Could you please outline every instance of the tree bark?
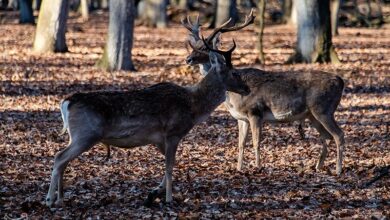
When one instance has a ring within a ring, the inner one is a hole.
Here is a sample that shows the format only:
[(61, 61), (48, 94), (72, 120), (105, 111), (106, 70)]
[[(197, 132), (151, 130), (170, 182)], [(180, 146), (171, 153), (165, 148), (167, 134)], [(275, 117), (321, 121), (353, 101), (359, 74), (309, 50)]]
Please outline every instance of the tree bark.
[(66, 22), (68, 14), (68, 0), (43, 0), (39, 14), (37, 27), (34, 41), (33, 50), (38, 53), (53, 52), (67, 52), (68, 50), (66, 43), (65, 35), (66, 29)]
[(340, 4), (341, 4), (341, 0), (331, 0), (331, 21), (332, 35), (338, 35), (338, 19)]
[(168, 7), (169, 0), (144, 0), (139, 3), (139, 10), (138, 14), (141, 19), (149, 26), (161, 28), (164, 28), (168, 26), (167, 5)]
[(19, 13), (20, 11), (19, 19), (19, 23), (24, 24), (34, 24), (35, 22), (33, 14), (32, 4), (32, 0), (19, 0)]
[(330, 62), (335, 63), (339, 63), (339, 60), (335, 51), (332, 45), (332, 40), (330, 16), (330, 9), (329, 0), (296, 0), (296, 4), (298, 17), (298, 22), (297, 45), (296, 50), (294, 55), (290, 57), (287, 63), (299, 63), (303, 62), (310, 63), (318, 62), (322, 63), (326, 63)]
[(111, 0), (109, 3), (109, 20), (108, 37), (103, 56), (100, 61), (98, 61), (97, 65), (105, 69), (110, 71), (121, 70), (135, 70), (133, 63), (132, 64), (131, 54), (133, 38), (134, 19), (135, 9), (134, 0)]
[(259, 31), (258, 42), (257, 46), (259, 53), (257, 60), (259, 63), (263, 64), (265, 63), (265, 59), (263, 49), (263, 39), (264, 21), (264, 15), (266, 4), (265, 0), (259, 0), (258, 5), (259, 24)]
[(230, 18), (232, 18), (230, 25), (234, 25), (238, 19), (238, 14), (236, 0), (217, 0), (217, 4), (216, 17), (215, 26), (218, 26), (222, 24), (228, 20)]

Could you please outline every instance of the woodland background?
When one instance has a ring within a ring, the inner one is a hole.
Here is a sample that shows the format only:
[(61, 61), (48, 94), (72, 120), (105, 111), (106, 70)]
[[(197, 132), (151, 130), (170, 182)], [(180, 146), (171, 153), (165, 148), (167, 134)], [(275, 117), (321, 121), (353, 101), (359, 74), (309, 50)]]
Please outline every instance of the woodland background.
[[(66, 36), (69, 53), (36, 54), (31, 50), (36, 26), (18, 24), (18, 11), (0, 11), (0, 218), (7, 219), (66, 218), (136, 218), (151, 219), (163, 217), (185, 219), (210, 218), (316, 218), (320, 217), (381, 219), (390, 217), (390, 177), (382, 178), (369, 187), (364, 187), (365, 183), (380, 173), (382, 168), (390, 164), (389, 124), (390, 117), (390, 27), (387, 22), (378, 27), (340, 27), (338, 36), (333, 36), (333, 44), (342, 64), (284, 64), (295, 48), (296, 30), (293, 26), (274, 22), (269, 14), (278, 9), (277, 0), (275, 4), (267, 4), (264, 38), (265, 65), (256, 64), (256, 26), (250, 26), (238, 33), (223, 34), (223, 38), (227, 43), (233, 37), (238, 45), (233, 57), (233, 64), (238, 67), (254, 66), (268, 71), (311, 70), (322, 70), (335, 73), (343, 77), (346, 83), (343, 97), (335, 116), (346, 136), (345, 159), (343, 174), (339, 177), (335, 176), (335, 144), (331, 145), (323, 171), (316, 172), (314, 167), (321, 145), (315, 130), (306, 125), (306, 140), (301, 140), (294, 124), (265, 125), (261, 151), (263, 168), (259, 169), (253, 168), (254, 154), (249, 145), (245, 151), (245, 164), (242, 173), (236, 170), (238, 130), (237, 123), (221, 105), (207, 121), (195, 127), (180, 144), (174, 174), (173, 204), (168, 206), (158, 200), (152, 208), (146, 208), (142, 204), (150, 189), (158, 184), (163, 174), (163, 158), (152, 145), (129, 150), (112, 148), (111, 158), (105, 162), (106, 149), (99, 145), (70, 163), (65, 173), (65, 206), (61, 208), (47, 208), (43, 203), (47, 192), (54, 154), (66, 146), (69, 136), (59, 136), (62, 125), (59, 109), (59, 102), (65, 95), (78, 91), (111, 90), (127, 90), (145, 87), (163, 81), (175, 82), (181, 85), (192, 85), (201, 79), (198, 68), (185, 65), (185, 58), (189, 53), (185, 43), (189, 32), (177, 22), (183, 13), (172, 19), (167, 28), (156, 28), (139, 25), (134, 29), (133, 60), (137, 72), (116, 71), (108, 72), (95, 66), (96, 61), (102, 56), (105, 43), (108, 24), (108, 13), (105, 9), (91, 12), (87, 21), (80, 17), (79, 13), (70, 11)], [(390, 15), (390, 6), (383, 3), (382, 10), (385, 19)]]

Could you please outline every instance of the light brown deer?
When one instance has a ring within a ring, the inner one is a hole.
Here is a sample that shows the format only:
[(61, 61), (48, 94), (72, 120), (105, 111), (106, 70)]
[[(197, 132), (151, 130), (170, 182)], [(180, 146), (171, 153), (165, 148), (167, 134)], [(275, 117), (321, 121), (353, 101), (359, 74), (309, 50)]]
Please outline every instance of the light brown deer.
[[(236, 92), (246, 96), (249, 92), (246, 85), (242, 83), (241, 79), (227, 70), (223, 57), (217, 53), (211, 52), (210, 57), (211, 68), (206, 76), (197, 84), (191, 87), (184, 87), (170, 83), (161, 83), (141, 90), (129, 91), (77, 93), (68, 97), (62, 101), (60, 107), (64, 125), (63, 130), (68, 131), (70, 139), (68, 147), (56, 154), (48, 193), (46, 199), (46, 204), (51, 207), (54, 203), (60, 206), (63, 202), (63, 174), (69, 162), (98, 143), (125, 148), (131, 148), (148, 144), (154, 144), (165, 157), (165, 174), (160, 185), (151, 192), (144, 204), (149, 206), (157, 196), (166, 191), (166, 202), (172, 202), (172, 174), (177, 147), (180, 141), (194, 126), (207, 118), (215, 108), (225, 100), (226, 91)], [(58, 190), (57, 197), (54, 196)]]
[[(333, 74), (320, 71), (300, 72), (268, 72), (253, 68), (235, 69), (231, 63), (231, 57), (225, 57), (229, 68), (228, 72), (238, 74), (250, 89), (250, 93), (247, 97), (228, 92), (226, 98), (225, 105), (233, 117), (238, 120), (239, 136), (239, 149), (237, 169), (241, 171), (243, 162), (243, 154), (246, 143), (249, 127), (251, 128), (253, 142), (255, 153), (255, 165), (260, 168), (260, 155), (259, 151), (262, 126), (264, 122), (276, 123), (297, 121), (302, 122), (306, 119), (310, 120), (312, 124), (320, 134), (322, 145), (322, 149), (316, 167), (317, 171), (322, 168), (327, 154), (327, 146), (326, 139), (334, 139), (337, 146), (337, 156), (336, 173), (339, 175), (342, 171), (342, 158), (344, 143), (344, 136), (342, 131), (337, 124), (334, 118), (334, 113), (341, 99), (344, 83), (340, 77)], [(208, 52), (214, 50), (219, 40), (218, 38), (220, 33), (239, 30), (252, 23), (254, 19), (252, 10), (243, 25), (226, 28), (230, 20), (215, 29), (207, 38), (202, 40), (199, 35), (200, 27), (198, 18), (196, 23), (192, 24), (188, 16), (186, 21), (182, 19), (182, 24), (190, 31), (189, 42), (193, 50), (186, 60), (189, 65), (201, 64), (201, 73), (206, 74), (211, 65), (208, 61)], [(210, 47), (214, 44), (214, 49)]]

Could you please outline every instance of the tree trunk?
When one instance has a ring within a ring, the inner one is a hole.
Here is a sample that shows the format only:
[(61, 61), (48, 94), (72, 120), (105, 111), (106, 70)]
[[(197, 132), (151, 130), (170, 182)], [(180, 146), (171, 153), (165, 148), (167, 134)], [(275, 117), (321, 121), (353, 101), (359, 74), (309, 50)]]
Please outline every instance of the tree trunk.
[(37, 11), (39, 11), (41, 6), (42, 0), (34, 0), (33, 3), (33, 9)]
[(24, 24), (34, 24), (35, 22), (33, 14), (32, 4), (32, 0), (19, 0), (19, 9), (20, 7), (19, 13), (20, 11), (19, 19), (19, 23)]
[(68, 14), (68, 0), (43, 0), (39, 14), (37, 27), (34, 41), (33, 50), (38, 53), (53, 52), (67, 52), (68, 50), (66, 43), (65, 35), (66, 29), (66, 22)]
[(168, 26), (167, 8), (169, 1), (170, 0), (144, 0), (139, 3), (139, 9), (138, 14), (141, 19), (149, 26), (161, 28), (164, 28)]
[(341, 2), (341, 0), (331, 0), (331, 21), (332, 35), (338, 35), (338, 20), (339, 10)]
[(238, 13), (237, 9), (236, 0), (217, 0), (216, 22), (214, 26), (218, 26), (222, 24), (228, 20), (230, 18), (232, 18), (230, 25), (234, 25), (238, 19)]
[(110, 0), (109, 3), (109, 20), (108, 37), (103, 56), (100, 61), (98, 61), (97, 65), (105, 69), (110, 71), (121, 70), (135, 70), (133, 63), (132, 64), (131, 54), (133, 38), (134, 19), (135, 9), (134, 0)]
[(15, 10), (18, 10), (19, 9), (19, 5), (18, 0), (9, 0), (8, 5), (8, 7), (7, 8)]
[(297, 45), (296, 50), (294, 55), (290, 57), (287, 63), (298, 63), (302, 62), (311, 63), (317, 62), (324, 63), (330, 62), (335, 63), (340, 63), (332, 45), (332, 40), (330, 16), (330, 9), (329, 0), (296, 0), (296, 4), (298, 17), (298, 22)]
[(82, 17), (84, 21), (87, 21), (89, 17), (89, 7), (88, 0), (80, 0), (79, 12), (80, 12)]
[(283, 0), (282, 5), (283, 16), (282, 19), (284, 23), (289, 24), (291, 23), (291, 19), (293, 6), (293, 0)]
[(265, 0), (259, 0), (258, 5), (259, 24), (259, 30), (258, 43), (257, 48), (258, 46), (259, 55), (257, 59), (258, 62), (262, 64), (266, 63), (265, 62), (265, 59), (263, 49), (263, 39), (264, 21), (264, 15), (266, 3)]

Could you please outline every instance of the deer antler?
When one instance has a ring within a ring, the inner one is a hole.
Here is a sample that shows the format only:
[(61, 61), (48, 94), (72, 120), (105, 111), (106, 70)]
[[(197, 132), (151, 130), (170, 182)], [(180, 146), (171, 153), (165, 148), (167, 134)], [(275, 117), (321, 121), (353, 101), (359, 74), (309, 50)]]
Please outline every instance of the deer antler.
[(196, 40), (200, 40), (199, 30), (200, 28), (199, 19), (199, 15), (197, 15), (196, 20), (197, 21), (193, 24), (191, 21), (190, 17), (188, 15), (186, 19), (184, 18), (182, 18), (181, 22), (184, 27), (189, 30), (196, 39)]
[(202, 35), (202, 40), (207, 49), (211, 51), (215, 52), (222, 55), (225, 59), (227, 67), (231, 68), (233, 67), (231, 59), (232, 55), (232, 53), (235, 49), (236, 48), (236, 44), (234, 40), (235, 39), (232, 39), (233, 43), (233, 45), (229, 50), (225, 51), (223, 51), (216, 49), (210, 47), (203, 36)]
[(251, 9), (250, 14), (246, 16), (245, 21), (244, 23), (238, 26), (234, 26), (229, 28), (225, 27), (231, 22), (231, 18), (227, 21), (218, 27), (214, 29), (212, 33), (206, 38), (206, 42), (210, 44), (213, 39), (219, 32), (222, 33), (239, 30), (253, 23), (254, 23), (255, 16), (253, 14), (253, 9)]
[(204, 51), (201, 50), (197, 48), (193, 45), (192, 45), (191, 41), (188, 41), (188, 43), (193, 50), (203, 54), (208, 55), (208, 52)]

